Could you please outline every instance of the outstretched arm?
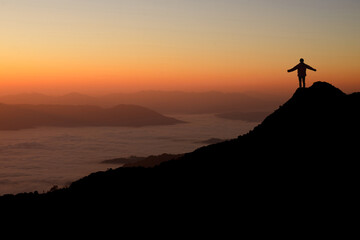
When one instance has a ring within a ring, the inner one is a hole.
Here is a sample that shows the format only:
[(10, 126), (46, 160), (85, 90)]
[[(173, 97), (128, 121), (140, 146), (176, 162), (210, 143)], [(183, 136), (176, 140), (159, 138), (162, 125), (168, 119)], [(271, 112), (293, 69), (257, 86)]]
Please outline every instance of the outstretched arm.
[(308, 65), (306, 65), (306, 68), (314, 71), (318, 71), (317, 70)]
[(286, 71), (288, 72), (292, 72), (298, 69), (298, 65), (297, 65), (293, 68)]

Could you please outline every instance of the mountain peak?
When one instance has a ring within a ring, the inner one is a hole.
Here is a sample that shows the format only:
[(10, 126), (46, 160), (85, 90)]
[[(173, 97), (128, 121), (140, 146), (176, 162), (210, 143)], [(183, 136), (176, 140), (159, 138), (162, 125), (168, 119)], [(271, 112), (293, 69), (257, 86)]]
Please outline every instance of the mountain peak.
[(337, 89), (338, 91), (342, 91), (341, 90), (335, 87), (331, 84), (327, 82), (319, 81), (315, 82), (314, 82), (312, 86), (311, 85), (310, 89)]
[(348, 95), (344, 93), (339, 89), (326, 82), (315, 82), (310, 88), (301, 88), (297, 89), (293, 96), (282, 106), (264, 120), (262, 124), (255, 129), (280, 134), (284, 134), (286, 135), (295, 133), (299, 135), (307, 134), (310, 136), (317, 132), (321, 131), (322, 134), (329, 132), (336, 126), (347, 126), (349, 122), (358, 119), (357, 108), (357, 101), (354, 99), (350, 99)]
[(330, 84), (330, 83), (318, 81), (314, 83), (311, 87), (307, 88), (298, 88), (295, 93), (293, 97), (293, 98), (304, 97), (313, 99), (314, 98), (320, 99), (321, 98), (333, 98), (342, 97), (346, 95), (345, 93), (344, 93), (339, 89)]

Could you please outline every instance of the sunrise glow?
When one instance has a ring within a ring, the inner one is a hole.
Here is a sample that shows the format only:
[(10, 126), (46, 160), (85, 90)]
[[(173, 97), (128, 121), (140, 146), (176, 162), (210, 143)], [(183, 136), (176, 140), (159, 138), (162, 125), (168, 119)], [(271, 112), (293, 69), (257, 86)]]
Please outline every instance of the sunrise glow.
[(319, 72), (309, 74), (309, 81), (328, 81), (348, 92), (360, 91), (360, 45), (360, 17), (359, 13), (360, 2), (351, 0), (308, 0), (304, 1), (230, 0), (217, 1), (211, 0), (168, 0), (135, 0), (129, 1), (61, 0), (1, 0), (0, 5), (0, 25), (2, 33), (0, 40), (0, 95), (25, 92), (37, 92), (60, 94), (71, 92), (98, 93), (124, 92), (146, 90), (207, 91), (211, 90), (230, 91), (265, 90), (279, 90), (292, 91), (297, 85), (296, 74), (287, 74), (286, 69), (295, 66), (301, 56)]

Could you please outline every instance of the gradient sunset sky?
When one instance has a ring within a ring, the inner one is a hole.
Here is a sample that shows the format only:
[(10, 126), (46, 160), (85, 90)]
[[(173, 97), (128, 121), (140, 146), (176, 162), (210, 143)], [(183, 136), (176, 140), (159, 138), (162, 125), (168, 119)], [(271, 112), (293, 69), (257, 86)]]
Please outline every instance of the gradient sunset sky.
[(347, 92), (360, 91), (360, 0), (354, 0), (89, 0), (0, 0), (0, 95), (27, 92), (36, 92), (52, 94), (64, 94), (70, 92), (77, 92), (97, 94), (145, 90), (218, 91), (293, 91), (299, 84), (295, 73), (287, 73), (286, 70), (296, 65), (301, 57), (305, 59), (305, 63), (319, 70), (308, 74), (308, 85), (315, 81), (327, 81)]

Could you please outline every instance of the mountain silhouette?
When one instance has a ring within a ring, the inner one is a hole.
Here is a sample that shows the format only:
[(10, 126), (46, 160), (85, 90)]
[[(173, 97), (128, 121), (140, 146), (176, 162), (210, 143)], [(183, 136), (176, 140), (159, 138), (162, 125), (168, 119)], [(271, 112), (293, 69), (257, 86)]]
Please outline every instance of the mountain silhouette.
[(247, 134), (240, 136), (236, 139), (205, 147), (188, 154), (176, 161), (164, 163), (158, 168), (186, 168), (187, 164), (193, 166), (206, 166), (211, 163), (216, 164), (218, 168), (227, 168), (232, 165), (242, 169), (260, 171), (261, 167), (265, 171), (271, 169), (275, 172), (292, 169), (291, 174), (299, 174), (304, 171), (311, 171), (315, 172), (333, 167), (346, 167), (356, 163), (352, 156), (357, 155), (356, 151), (360, 129), (359, 123), (360, 119), (360, 93), (355, 93), (348, 95), (326, 82), (316, 82), (309, 88), (299, 88), (288, 101), (273, 113), (266, 117), (264, 121)]
[(14, 105), (0, 104), (0, 130), (18, 130), (22, 129), (47, 126), (48, 127), (73, 127), (96, 126), (121, 126), (138, 127), (152, 125), (169, 125), (183, 122), (160, 114), (147, 108), (133, 105), (120, 105), (110, 108), (102, 108), (97, 106), (77, 105), (79, 106), (65, 105)]
[(269, 97), (253, 97), (261, 94), (257, 93), (248, 94), (240, 93), (204, 92), (153, 91), (141, 91), (143, 92), (110, 94), (102, 96), (93, 97), (77, 93), (72, 93), (61, 96), (49, 96), (41, 94), (23, 94), (0, 96), (0, 102), (6, 104), (12, 104), (55, 105), (91, 105), (109, 108), (121, 104), (137, 105), (149, 108), (161, 113), (199, 114), (208, 113), (224, 113), (236, 111), (250, 111), (258, 110), (260, 111), (272, 109), (282, 101), (273, 96)]
[[(351, 187), (352, 178), (357, 176), (358, 162), (357, 155), (360, 115), (360, 93), (355, 93), (348, 95), (326, 82), (316, 82), (309, 88), (298, 89), (288, 101), (267, 117), (263, 122), (248, 133), (231, 140), (203, 147), (165, 162), (159, 161), (158, 165), (152, 168), (136, 167), (125, 167), (92, 174), (72, 183), (69, 187), (44, 194), (28, 193), (2, 196), (0, 202), (22, 201), (28, 199), (44, 201), (84, 201), (88, 199), (112, 199), (127, 204), (132, 204), (140, 199), (149, 199), (152, 195), (157, 201), (170, 196), (177, 198), (186, 199), (190, 198), (200, 202), (207, 202), (232, 206), (237, 205), (246, 196), (257, 196), (250, 200), (258, 203), (261, 199), (293, 190), (301, 191), (305, 188), (315, 196), (326, 189), (333, 191), (339, 188), (339, 183), (342, 189), (347, 189)], [(259, 192), (263, 193), (259, 200)], [(292, 198), (296, 193), (291, 192)]]

